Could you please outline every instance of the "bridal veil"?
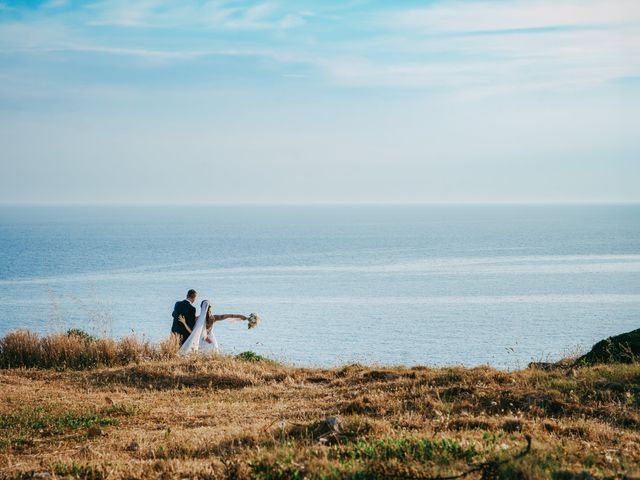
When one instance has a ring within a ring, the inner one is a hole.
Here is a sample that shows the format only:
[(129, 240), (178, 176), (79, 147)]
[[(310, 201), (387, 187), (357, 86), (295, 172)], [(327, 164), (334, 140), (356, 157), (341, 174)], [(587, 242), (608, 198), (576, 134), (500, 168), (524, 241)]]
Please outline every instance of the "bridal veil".
[(178, 353), (180, 355), (184, 355), (196, 352), (199, 350), (200, 340), (205, 330), (206, 320), (208, 310), (209, 302), (208, 300), (204, 300), (201, 304), (201, 311), (199, 316), (190, 335), (180, 349)]

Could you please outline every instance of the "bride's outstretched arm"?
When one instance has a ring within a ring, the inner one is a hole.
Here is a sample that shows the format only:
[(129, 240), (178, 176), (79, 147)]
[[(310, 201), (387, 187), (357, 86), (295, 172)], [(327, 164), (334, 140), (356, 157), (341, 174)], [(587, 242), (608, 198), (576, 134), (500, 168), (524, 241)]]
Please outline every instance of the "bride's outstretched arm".
[(241, 320), (248, 320), (248, 317), (245, 316), (240, 314), (223, 314), (219, 315), (213, 315), (214, 321), (218, 321), (227, 319), (232, 318), (237, 318)]

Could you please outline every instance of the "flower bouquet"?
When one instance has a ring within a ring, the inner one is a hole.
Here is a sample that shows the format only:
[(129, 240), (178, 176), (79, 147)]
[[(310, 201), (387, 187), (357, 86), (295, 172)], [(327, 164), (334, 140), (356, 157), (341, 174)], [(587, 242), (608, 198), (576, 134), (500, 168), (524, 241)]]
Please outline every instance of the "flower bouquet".
[(261, 320), (259, 316), (255, 313), (251, 313), (248, 318), (248, 329), (250, 329), (254, 328), (258, 325)]

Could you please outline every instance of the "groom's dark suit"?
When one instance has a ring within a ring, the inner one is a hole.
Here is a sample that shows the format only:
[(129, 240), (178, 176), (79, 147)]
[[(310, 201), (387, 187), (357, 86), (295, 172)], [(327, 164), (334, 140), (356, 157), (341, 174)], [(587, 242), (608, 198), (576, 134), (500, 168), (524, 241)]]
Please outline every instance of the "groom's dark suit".
[(181, 339), (180, 342), (181, 346), (186, 340), (188, 338), (189, 334), (185, 327), (178, 319), (180, 315), (184, 316), (187, 324), (191, 330), (194, 328), (196, 320), (196, 308), (186, 299), (176, 303), (172, 314), (173, 322), (171, 331), (180, 335)]

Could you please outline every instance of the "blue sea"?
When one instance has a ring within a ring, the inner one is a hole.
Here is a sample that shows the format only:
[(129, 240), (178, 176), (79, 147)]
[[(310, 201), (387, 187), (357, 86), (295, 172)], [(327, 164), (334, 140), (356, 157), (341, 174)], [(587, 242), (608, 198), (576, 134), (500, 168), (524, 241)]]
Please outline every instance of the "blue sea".
[(373, 364), (493, 366), (506, 369), (522, 368), (531, 360), (553, 360), (588, 347), (600, 339), (640, 327), (640, 205), (546, 206), (360, 206), (0, 207), (0, 335), (23, 327), (43, 334), (75, 327), (103, 335), (122, 336), (133, 334), (158, 342), (170, 333), (172, 305), (191, 287), (213, 302), (215, 313), (259, 313), (263, 323), (249, 331), (244, 323), (227, 321), (216, 325), (216, 337), (227, 354), (250, 350), (299, 366), (332, 366), (355, 362)]

